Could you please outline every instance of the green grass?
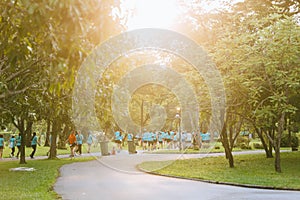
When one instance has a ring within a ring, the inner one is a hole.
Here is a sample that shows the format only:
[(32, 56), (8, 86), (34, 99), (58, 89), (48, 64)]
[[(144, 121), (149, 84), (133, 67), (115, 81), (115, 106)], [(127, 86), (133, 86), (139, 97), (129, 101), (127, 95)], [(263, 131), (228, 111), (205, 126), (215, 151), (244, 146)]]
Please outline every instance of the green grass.
[(264, 154), (250, 155), (240, 155), (234, 157), (235, 163), (235, 168), (228, 168), (228, 161), (223, 157), (209, 157), (198, 159), (181, 160), (161, 162), (145, 162), (139, 165), (141, 169), (164, 175), (205, 180), (230, 183), (235, 184), (243, 184), (257, 186), (264, 186), (285, 189), (287, 188), (300, 190), (300, 152), (289, 152), (285, 153), (281, 153), (282, 173), (276, 173), (274, 167), (274, 158), (266, 159)]
[[(50, 160), (30, 160), (24, 165), (19, 165), (18, 161), (4, 162), (0, 162), (0, 183), (1, 187), (0, 192), (0, 199), (20, 199), (24, 200), (41, 199), (45, 200), (50, 199), (58, 199), (59, 197), (53, 190), (53, 186), (59, 174), (59, 168), (63, 165), (75, 162), (87, 161), (95, 159), (91, 157), (83, 157), (70, 160), (72, 159)], [(19, 171), (17, 172), (9, 171), (10, 168), (21, 167), (32, 167), (36, 169), (36, 171), (30, 172), (23, 172)]]

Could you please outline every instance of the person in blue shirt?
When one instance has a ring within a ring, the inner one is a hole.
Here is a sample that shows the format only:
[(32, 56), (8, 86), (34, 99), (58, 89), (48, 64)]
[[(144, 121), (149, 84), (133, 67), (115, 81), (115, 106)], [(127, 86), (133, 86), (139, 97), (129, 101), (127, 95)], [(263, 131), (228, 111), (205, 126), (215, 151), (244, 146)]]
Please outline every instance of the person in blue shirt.
[(201, 133), (202, 142), (207, 143), (211, 142), (210, 141), (210, 133)]
[(128, 142), (132, 142), (133, 140), (133, 134), (132, 133), (128, 133), (127, 136), (127, 140)]
[(166, 131), (162, 131), (164, 132), (160, 132), (162, 133), (163, 147), (165, 148), (167, 145), (167, 132)]
[(170, 149), (170, 145), (172, 140), (171, 139), (171, 135), (170, 131), (167, 131), (165, 134), (166, 145), (168, 149)]
[(192, 133), (188, 132), (186, 132), (185, 135), (186, 136), (185, 139), (185, 144), (186, 144), (185, 148), (190, 148), (192, 145), (192, 136), (193, 138)]
[(153, 140), (154, 142), (153, 137), (153, 133), (151, 132), (147, 132), (147, 136), (148, 146), (148, 151), (152, 151), (153, 149)]
[(87, 141), (88, 147), (88, 148), (87, 152), (90, 153), (91, 146), (93, 142), (93, 137), (91, 132), (89, 130), (88, 135)]
[(162, 149), (163, 149), (163, 132), (159, 132), (158, 134), (158, 138), (159, 148)]
[(31, 154), (30, 155), (30, 156), (33, 160), (34, 156), (34, 155), (36, 151), (37, 144), (40, 144), (38, 142), (38, 138), (35, 131), (34, 133), (33, 131), (33, 134), (31, 140), (31, 146), (33, 150)]
[(3, 146), (5, 146), (4, 143), (4, 139), (2, 134), (0, 134), (0, 159), (2, 159), (3, 155), (3, 151), (5, 147)]
[(115, 143), (120, 143), (121, 141), (119, 139), (120, 135), (120, 131), (116, 131), (114, 134), (114, 139)]
[(20, 153), (21, 147), (21, 134), (20, 132), (16, 138), (16, 144), (18, 151), (16, 157), (18, 158)]
[(148, 131), (144, 132), (142, 136), (142, 140), (143, 150), (146, 150), (147, 149), (147, 145), (149, 141), (147, 140), (149, 139), (148, 136), (148, 132), (146, 132)]
[(76, 137), (77, 144), (77, 148), (76, 152), (80, 153), (78, 154), (81, 155), (82, 153), (82, 148), (83, 140), (83, 136), (79, 130), (78, 132), (76, 131), (77, 132)]
[(11, 155), (10, 153), (11, 157), (14, 157), (15, 147), (16, 142), (15, 137), (16, 136), (12, 135), (9, 141), (9, 146), (11, 149)]
[(153, 150), (156, 150), (157, 149), (157, 145), (158, 133), (155, 131), (152, 132), (153, 142)]
[(121, 131), (117, 131), (115, 132), (115, 136), (114, 140), (117, 145), (117, 152), (121, 152), (119, 151), (122, 150), (122, 148), (121, 144), (123, 139)]

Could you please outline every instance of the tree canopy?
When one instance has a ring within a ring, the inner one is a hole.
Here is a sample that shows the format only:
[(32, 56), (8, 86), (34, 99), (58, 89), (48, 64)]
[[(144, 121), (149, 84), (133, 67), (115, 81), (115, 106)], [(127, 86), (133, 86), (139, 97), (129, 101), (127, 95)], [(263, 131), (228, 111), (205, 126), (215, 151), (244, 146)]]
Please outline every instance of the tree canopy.
[[(182, 12), (178, 14), (176, 23), (171, 29), (186, 35), (199, 43), (208, 52), (223, 78), (226, 95), (226, 110), (224, 127), (220, 135), (232, 168), (234, 164), (231, 151), (242, 128), (247, 127), (257, 134), (264, 146), (268, 158), (274, 148), (276, 158), (275, 169), (280, 173), (280, 149), (281, 138), (285, 131), (298, 132), (300, 128), (299, 115), (300, 104), (299, 100), (300, 57), (299, 0), (247, 0), (235, 2), (222, 1), (223, 6), (217, 10), (205, 10), (203, 5), (209, 4), (209, 1), (179, 1)], [(3, 0), (0, 4), (0, 115), (2, 128), (12, 123), (23, 136), (23, 148), (29, 142), (33, 124), (40, 121), (47, 121), (47, 135), (58, 136), (60, 142), (59, 146), (63, 147), (66, 136), (74, 126), (72, 119), (72, 93), (78, 70), (81, 64), (93, 49), (111, 37), (127, 30), (127, 22), (136, 11), (122, 8), (125, 2), (112, 0), (105, 1), (93, 0), (89, 1), (29, 0)], [(105, 132), (111, 132), (119, 128), (113, 117), (111, 107), (111, 99), (114, 85), (129, 71), (146, 63), (163, 64), (181, 74), (193, 88), (200, 106), (199, 126), (204, 132), (211, 116), (211, 97), (205, 82), (190, 64), (175, 55), (160, 51), (150, 51), (145, 49), (140, 52), (131, 52), (122, 56), (108, 67), (97, 86), (96, 99), (96, 107), (98, 122)], [(142, 126), (148, 123), (150, 108), (141, 114), (145, 97), (150, 105), (159, 104), (168, 110), (164, 129), (173, 128), (175, 109), (178, 105), (178, 98), (169, 91), (154, 84), (143, 87), (136, 91), (129, 105), (132, 118), (136, 123)], [(52, 141), (50, 157), (56, 157), (56, 139)], [(25, 162), (24, 148), (21, 163)]]

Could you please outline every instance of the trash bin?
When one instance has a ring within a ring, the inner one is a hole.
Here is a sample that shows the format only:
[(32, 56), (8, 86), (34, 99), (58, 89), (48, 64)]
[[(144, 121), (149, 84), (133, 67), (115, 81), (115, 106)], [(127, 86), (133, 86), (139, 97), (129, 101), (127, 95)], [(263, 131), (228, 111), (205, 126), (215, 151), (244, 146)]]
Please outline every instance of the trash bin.
[(101, 141), (100, 144), (101, 155), (104, 156), (105, 156), (109, 155), (108, 148), (108, 141)]
[(136, 153), (136, 148), (134, 142), (135, 141), (128, 141), (128, 152), (131, 154)]

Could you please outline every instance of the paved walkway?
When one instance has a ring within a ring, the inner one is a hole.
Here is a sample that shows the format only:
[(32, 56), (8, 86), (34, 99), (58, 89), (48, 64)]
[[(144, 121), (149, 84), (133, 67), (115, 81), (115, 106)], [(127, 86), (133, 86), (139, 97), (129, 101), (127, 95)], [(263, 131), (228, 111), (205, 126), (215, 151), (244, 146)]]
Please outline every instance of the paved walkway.
[[(60, 171), (62, 175), (58, 179), (54, 187), (55, 191), (62, 196), (63, 199), (73, 200), (77, 199), (126, 200), (124, 199), (133, 200), (139, 199), (146, 200), (179, 200), (183, 199), (190, 200), (196, 199), (211, 200), (225, 200), (230, 199), (235, 200), (280, 200), (284, 199), (295, 200), (300, 200), (300, 192), (294, 191), (269, 190), (248, 188), (213, 184), (196, 181), (187, 180), (150, 175), (139, 171), (135, 166), (143, 161), (181, 159), (195, 157), (202, 157), (207, 156), (202, 154), (185, 155), (145, 154), (140, 153), (131, 155), (124, 151), (116, 155), (102, 157), (94, 161), (81, 163), (75, 163), (63, 166)], [(213, 154), (216, 155), (223, 155), (221, 154)]]

